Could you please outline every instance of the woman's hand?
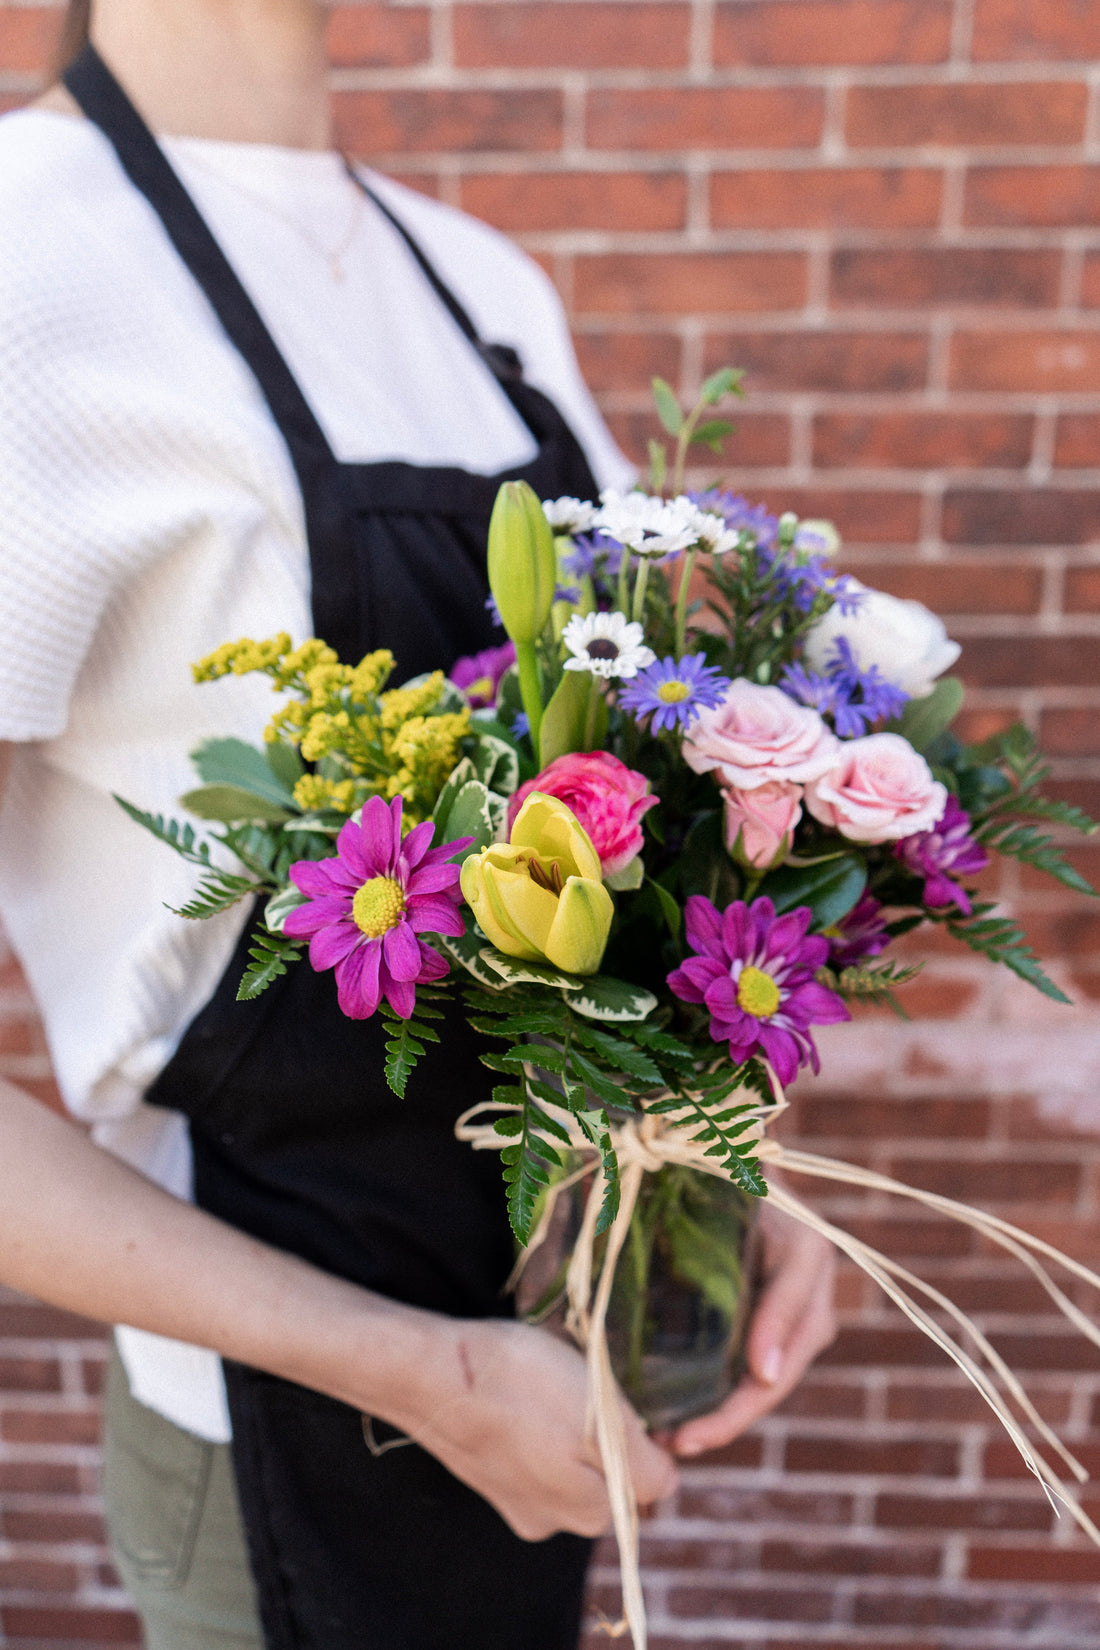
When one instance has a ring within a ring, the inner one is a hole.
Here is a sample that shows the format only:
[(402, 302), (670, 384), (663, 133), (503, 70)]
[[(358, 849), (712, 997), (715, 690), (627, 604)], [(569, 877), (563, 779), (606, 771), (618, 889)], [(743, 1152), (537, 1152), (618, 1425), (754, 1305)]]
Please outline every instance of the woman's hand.
[[(596, 1446), (587, 1429), (586, 1362), (573, 1346), (544, 1330), (511, 1321), (454, 1322), (451, 1348), (441, 1343), (441, 1362), (431, 1379), (445, 1384), (426, 1414), (402, 1422), (412, 1437), (493, 1505), (519, 1537), (536, 1541), (563, 1529), (593, 1537), (610, 1526), (610, 1506)], [(673, 1493), (677, 1483), (676, 1468), (666, 1451), (648, 1438), (636, 1413), (622, 1400), (630, 1471), (638, 1503), (645, 1505)]]
[(777, 1405), (794, 1388), (815, 1356), (831, 1342), (836, 1332), (833, 1305), (835, 1262), (833, 1247), (823, 1237), (765, 1203), (760, 1208), (764, 1248), (763, 1273), (764, 1285), (749, 1328), (747, 1351), (749, 1371), (725, 1401), (712, 1412), (683, 1424), (671, 1437), (670, 1446), (675, 1455), (688, 1458), (724, 1446)]

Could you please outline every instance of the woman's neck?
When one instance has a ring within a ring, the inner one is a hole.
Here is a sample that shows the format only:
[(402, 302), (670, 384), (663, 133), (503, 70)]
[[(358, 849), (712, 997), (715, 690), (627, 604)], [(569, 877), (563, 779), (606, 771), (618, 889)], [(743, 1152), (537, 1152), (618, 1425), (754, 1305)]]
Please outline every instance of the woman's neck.
[[(153, 129), (161, 135), (188, 136), (307, 149), (328, 149), (332, 143), (324, 36), (325, 9), (313, 0), (155, 0), (94, 0), (91, 39)], [(63, 89), (53, 88), (39, 103), (45, 107), (73, 107)]]

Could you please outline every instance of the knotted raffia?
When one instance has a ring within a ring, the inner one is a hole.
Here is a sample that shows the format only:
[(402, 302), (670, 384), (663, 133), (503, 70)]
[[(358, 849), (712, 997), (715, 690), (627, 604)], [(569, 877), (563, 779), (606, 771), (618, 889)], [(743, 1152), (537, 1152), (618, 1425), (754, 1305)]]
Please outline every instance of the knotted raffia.
[[(728, 1171), (687, 1128), (676, 1128), (666, 1114), (643, 1113), (612, 1125), (611, 1133), (621, 1169), (621, 1197), (593, 1288), (596, 1229), (605, 1184), (598, 1153), (564, 1108), (556, 1114), (583, 1166), (550, 1188), (539, 1223), (511, 1281), (548, 1234), (558, 1195), (582, 1178), (593, 1178), (566, 1278), (567, 1328), (585, 1352), (588, 1370), (588, 1430), (596, 1439), (604, 1472), (621, 1562), (624, 1621), (610, 1628), (613, 1637), (630, 1632), (635, 1650), (646, 1650), (647, 1630), (639, 1567), (637, 1507), (628, 1465), (622, 1404), (611, 1366), (605, 1326), (614, 1275), (644, 1174), (675, 1163), (724, 1179)], [(819, 1216), (779, 1184), (769, 1178), (770, 1203), (833, 1243), (883, 1289), (904, 1314), (957, 1364), (996, 1415), (1054, 1506), (1064, 1505), (1079, 1526), (1100, 1546), (1100, 1532), (1047, 1460), (1030, 1442), (1009, 1406), (1009, 1400), (1080, 1484), (1088, 1474), (1037, 1412), (1018, 1379), (970, 1317), (942, 1293), (884, 1255)], [(857, 1166), (784, 1147), (764, 1131), (788, 1106), (774, 1074), (770, 1074), (777, 1101), (766, 1106), (746, 1090), (745, 1099), (754, 1103), (754, 1155), (769, 1167), (905, 1197), (966, 1224), (1019, 1260), (1078, 1330), (1100, 1348), (1100, 1328), (1057, 1286), (1039, 1255), (1100, 1291), (1100, 1276), (1048, 1244), (994, 1216)], [(456, 1136), (478, 1150), (500, 1150), (509, 1143), (483, 1116), (521, 1109), (487, 1103), (470, 1108), (456, 1123)], [(973, 1353), (930, 1315), (935, 1307), (973, 1344)]]

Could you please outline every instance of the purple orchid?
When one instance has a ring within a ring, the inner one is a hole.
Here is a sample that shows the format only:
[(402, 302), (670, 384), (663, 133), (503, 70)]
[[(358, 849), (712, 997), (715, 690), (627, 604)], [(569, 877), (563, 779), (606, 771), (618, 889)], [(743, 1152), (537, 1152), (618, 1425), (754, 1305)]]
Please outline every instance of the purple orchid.
[(771, 900), (761, 896), (750, 905), (735, 900), (722, 913), (704, 896), (693, 896), (685, 904), (686, 939), (694, 954), (666, 978), (669, 986), (683, 1001), (705, 1004), (711, 1015), (710, 1035), (715, 1042), (728, 1041), (731, 1060), (738, 1064), (756, 1054), (769, 1061), (782, 1085), (791, 1081), (802, 1064), (819, 1070), (818, 1054), (808, 1030), (811, 1024), (829, 1024), (851, 1018), (840, 996), (815, 981), (815, 973), (828, 960), (829, 940), (807, 934), (813, 911), (804, 905), (777, 918)]
[(471, 842), (469, 836), (432, 850), (433, 822), (419, 824), (402, 839), (402, 798), (388, 805), (377, 795), (364, 804), (360, 823), (349, 819), (337, 836), (337, 856), (320, 861), (298, 861), (289, 868), (290, 880), (309, 900), (288, 915), (283, 929), (290, 937), (309, 938), (310, 963), (317, 972), (334, 966), (340, 1010), (352, 1020), (372, 1016), (384, 995), (396, 1015), (406, 1020), (414, 1013), (416, 985), (444, 978), (450, 965), (420, 937), (424, 933), (460, 936), (464, 931), (459, 888), (460, 866), (449, 861)]
[(990, 862), (988, 854), (970, 835), (970, 817), (954, 796), (949, 794), (943, 814), (932, 830), (917, 833), (896, 843), (894, 854), (913, 874), (924, 878), (923, 903), (933, 910), (955, 905), (964, 915), (971, 915), (972, 906), (969, 896), (954, 878), (971, 875), (987, 867)]
[(865, 892), (850, 911), (828, 931), (830, 945), (829, 966), (839, 971), (860, 964), (881, 953), (890, 944), (890, 936), (883, 915), (881, 902)]

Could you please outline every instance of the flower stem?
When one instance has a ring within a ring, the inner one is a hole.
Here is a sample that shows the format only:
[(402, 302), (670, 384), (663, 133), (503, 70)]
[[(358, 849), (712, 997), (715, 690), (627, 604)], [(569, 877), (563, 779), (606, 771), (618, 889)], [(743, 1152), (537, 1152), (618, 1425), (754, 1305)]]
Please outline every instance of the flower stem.
[(636, 622), (642, 622), (646, 589), (648, 579), (649, 563), (648, 557), (641, 557), (635, 584), (632, 613), (632, 619)]
[(543, 708), (538, 666), (536, 644), (531, 643), (516, 643), (516, 658), (522, 703), (528, 719), (530, 736), (536, 760), (539, 761), (539, 741)]
[(692, 550), (685, 555), (681, 567), (681, 577), (677, 598), (675, 628), (675, 654), (678, 662), (684, 652), (686, 640), (686, 622), (690, 583), (698, 551)]
[(626, 546), (622, 546), (618, 575), (617, 601), (619, 610), (626, 616), (628, 605), (629, 552)]

